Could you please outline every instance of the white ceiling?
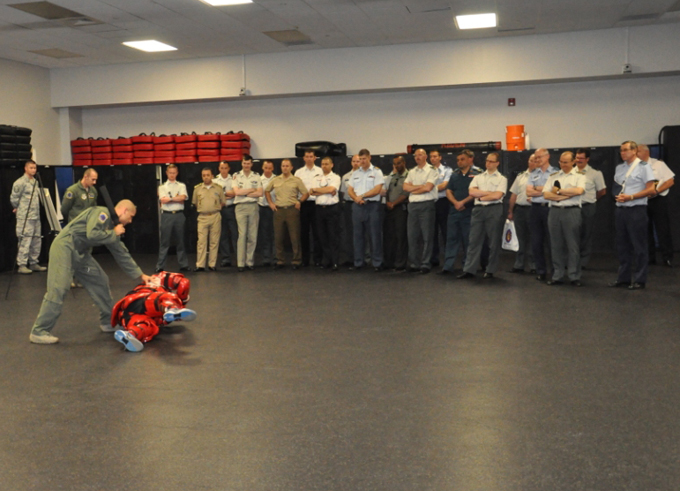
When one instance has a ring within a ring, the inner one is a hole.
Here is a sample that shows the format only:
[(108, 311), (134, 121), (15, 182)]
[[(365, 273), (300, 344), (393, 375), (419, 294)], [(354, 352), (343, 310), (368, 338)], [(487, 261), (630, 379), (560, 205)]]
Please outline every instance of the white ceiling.
[[(8, 6), (30, 0), (0, 0), (0, 57), (49, 68), (126, 63), (149, 61), (351, 47), (357, 47), (586, 30), (661, 23), (680, 22), (680, 0), (327, 0), (254, 0), (254, 4), (226, 7), (212, 7), (197, 0), (50, 0), (56, 4), (102, 22), (96, 25), (73, 27), (66, 21), (50, 21)], [(457, 31), (453, 15), (496, 11), (499, 21), (499, 28), (474, 31)], [(179, 48), (173, 52), (148, 54), (123, 46), (121, 42), (153, 38)], [(262, 32), (297, 29), (311, 39), (311, 44), (287, 47)], [(73, 58), (55, 58), (30, 52), (55, 48), (81, 56)]]

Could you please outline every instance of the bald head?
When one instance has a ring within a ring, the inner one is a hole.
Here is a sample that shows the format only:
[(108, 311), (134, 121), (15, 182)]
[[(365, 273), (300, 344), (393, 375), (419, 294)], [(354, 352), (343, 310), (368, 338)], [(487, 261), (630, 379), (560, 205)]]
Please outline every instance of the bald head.
[(649, 148), (646, 144), (639, 144), (637, 147), (637, 157), (641, 160), (645, 162), (648, 162), (650, 157), (650, 153)]

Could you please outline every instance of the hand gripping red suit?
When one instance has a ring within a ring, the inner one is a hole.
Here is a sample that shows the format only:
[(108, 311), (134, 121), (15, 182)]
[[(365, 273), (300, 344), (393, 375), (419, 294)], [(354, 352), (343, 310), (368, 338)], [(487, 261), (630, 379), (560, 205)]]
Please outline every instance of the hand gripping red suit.
[(150, 282), (137, 286), (118, 302), (113, 308), (111, 322), (112, 326), (120, 325), (125, 328), (115, 331), (114, 338), (123, 344), (128, 351), (143, 351), (144, 344), (149, 341), (159, 332), (159, 328), (172, 322), (178, 320), (190, 321), (196, 319), (196, 312), (185, 307), (189, 299), (190, 282), (183, 274), (162, 272), (152, 276)]

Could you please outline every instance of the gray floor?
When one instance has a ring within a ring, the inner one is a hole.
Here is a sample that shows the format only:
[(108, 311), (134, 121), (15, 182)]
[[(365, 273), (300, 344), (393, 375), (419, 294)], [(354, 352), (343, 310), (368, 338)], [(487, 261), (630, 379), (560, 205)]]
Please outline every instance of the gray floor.
[[(547, 287), (530, 277), (508, 274), (510, 256), (505, 255), (496, 281), (466, 281), (434, 275), (313, 270), (236, 272), (233, 267), (216, 273), (193, 274), (191, 306), (200, 314), (196, 321), (167, 328), (140, 353), (128, 353), (108, 334), (99, 332), (96, 312), (83, 289), (68, 298), (55, 334), (62, 339), (57, 346), (30, 345), (27, 336), (44, 292), (45, 274), (14, 278), (8, 302), (3, 299), (8, 276), (0, 276), (2, 323), (0, 403), (0, 489), (5, 490), (379, 490), (676, 490), (680, 488), (680, 352), (678, 269), (653, 267), (646, 291), (631, 292), (604, 286), (615, 277), (616, 261), (605, 256), (584, 274), (585, 288)], [(110, 276), (114, 298), (122, 296), (132, 285), (107, 256), (98, 256)], [(136, 258), (147, 271), (154, 267), (154, 256)]]

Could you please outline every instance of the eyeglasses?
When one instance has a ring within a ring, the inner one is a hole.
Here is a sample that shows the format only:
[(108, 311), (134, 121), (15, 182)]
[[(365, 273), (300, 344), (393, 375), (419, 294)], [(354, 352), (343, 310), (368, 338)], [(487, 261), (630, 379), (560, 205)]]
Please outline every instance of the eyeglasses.
[(486, 159), (486, 162), (489, 163), (498, 163), (498, 161), (496, 160), (492, 160)]

